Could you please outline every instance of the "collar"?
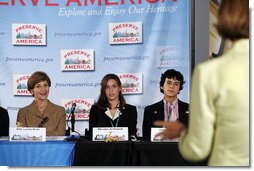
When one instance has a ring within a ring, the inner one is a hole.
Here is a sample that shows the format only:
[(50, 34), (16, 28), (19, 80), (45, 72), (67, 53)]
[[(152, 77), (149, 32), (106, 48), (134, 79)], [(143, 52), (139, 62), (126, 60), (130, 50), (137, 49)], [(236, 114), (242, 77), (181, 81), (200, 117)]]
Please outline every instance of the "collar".
[(118, 109), (116, 110), (116, 114), (115, 114), (113, 119), (109, 109), (108, 107), (107, 110), (105, 112), (106, 115), (113, 120), (114, 120), (120, 116), (121, 115), (121, 111)]
[[(178, 104), (178, 98), (176, 98), (172, 103), (173, 106), (177, 106)], [(170, 105), (168, 101), (164, 98), (163, 99), (164, 104), (167, 104), (167, 102), (169, 106)]]
[[(42, 116), (39, 110), (38, 109), (37, 105), (36, 104), (35, 100), (33, 100), (33, 101), (28, 107), (29, 112), (34, 115), (38, 117), (42, 117)], [(51, 113), (53, 113), (54, 107), (53, 103), (52, 103), (48, 100), (47, 106), (44, 113), (43, 117), (47, 116), (48, 115)]]

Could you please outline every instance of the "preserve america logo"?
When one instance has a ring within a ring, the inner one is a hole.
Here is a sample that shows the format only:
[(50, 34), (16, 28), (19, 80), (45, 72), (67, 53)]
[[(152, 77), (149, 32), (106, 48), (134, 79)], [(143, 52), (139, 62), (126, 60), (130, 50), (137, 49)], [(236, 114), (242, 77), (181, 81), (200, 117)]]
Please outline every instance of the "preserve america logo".
[(61, 69), (64, 71), (77, 71), (84, 70), (82, 71), (90, 70), (94, 70), (94, 50), (92, 49), (74, 49), (66, 50), (68, 49), (65, 49), (61, 50)]
[(125, 94), (138, 94), (142, 93), (142, 74), (140, 73), (124, 73), (120, 74), (117, 74), (121, 81), (122, 85), (122, 93)]
[(183, 66), (185, 65), (184, 58), (183, 59), (184, 54), (181, 54), (178, 46), (164, 46), (162, 47), (158, 47), (157, 46), (156, 51), (157, 67), (172, 67)]
[(79, 98), (75, 99), (62, 99), (62, 105), (64, 106), (66, 114), (66, 120), (71, 119), (71, 115), (70, 117), (72, 105), (75, 103), (76, 105), (75, 109), (74, 114), (76, 120), (87, 120), (89, 119), (89, 115), (92, 104), (93, 106), (94, 100), (95, 99), (82, 98)]
[(45, 24), (12, 24), (12, 41), (13, 45), (31, 45), (35, 46), (46, 45), (46, 28)]
[(16, 95), (21, 95), (21, 96), (23, 95), (28, 96), (26, 95), (31, 95), (29, 91), (27, 89), (27, 82), (30, 76), (31, 75), (25, 75), (20, 74), (16, 75), (13, 75), (13, 94)]
[(109, 43), (112, 44), (129, 44), (138, 43), (142, 43), (142, 22), (125, 22), (121, 23), (109, 23)]

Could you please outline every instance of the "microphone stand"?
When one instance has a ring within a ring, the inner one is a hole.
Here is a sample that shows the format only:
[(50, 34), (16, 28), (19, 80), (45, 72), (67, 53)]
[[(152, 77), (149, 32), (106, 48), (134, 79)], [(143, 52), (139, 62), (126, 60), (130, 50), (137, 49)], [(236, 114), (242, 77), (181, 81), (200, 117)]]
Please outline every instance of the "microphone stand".
[(75, 123), (75, 114), (74, 116), (75, 107), (71, 112), (71, 126), (72, 130), (71, 128), (72, 132), (75, 132), (75, 125), (74, 127)]
[[(70, 113), (71, 117), (71, 133), (76, 132), (75, 131), (75, 125), (74, 127), (75, 123), (75, 114), (74, 116), (75, 107), (71, 109), (71, 115)], [(72, 134), (70, 136), (70, 137), (65, 138), (64, 141), (80, 141), (80, 137), (78, 135), (78, 137)]]

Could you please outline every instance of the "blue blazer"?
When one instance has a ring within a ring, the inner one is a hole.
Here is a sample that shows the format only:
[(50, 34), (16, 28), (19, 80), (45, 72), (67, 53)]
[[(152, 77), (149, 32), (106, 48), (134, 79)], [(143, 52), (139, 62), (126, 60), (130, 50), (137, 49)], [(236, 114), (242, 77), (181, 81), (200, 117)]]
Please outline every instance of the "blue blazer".
[[(164, 104), (163, 100), (160, 101), (154, 104), (148, 106), (144, 108), (144, 113), (143, 117), (144, 117), (143, 121), (143, 125), (142, 129), (143, 137), (150, 138), (151, 134), (151, 127), (159, 127), (154, 125), (154, 121), (162, 120), (163, 122), (164, 118)], [(179, 121), (183, 123), (187, 128), (188, 125), (189, 105), (189, 104), (179, 100), (178, 98), (178, 105)]]

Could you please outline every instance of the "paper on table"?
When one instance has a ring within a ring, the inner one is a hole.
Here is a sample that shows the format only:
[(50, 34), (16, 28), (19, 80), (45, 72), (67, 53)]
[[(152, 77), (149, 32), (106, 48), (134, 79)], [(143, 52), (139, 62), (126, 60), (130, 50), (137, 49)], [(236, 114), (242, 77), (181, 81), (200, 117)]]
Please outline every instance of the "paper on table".
[(46, 140), (49, 141), (62, 141), (68, 136), (46, 136)]
[(7, 136), (0, 136), (0, 141), (3, 140), (9, 140), (9, 137)]

